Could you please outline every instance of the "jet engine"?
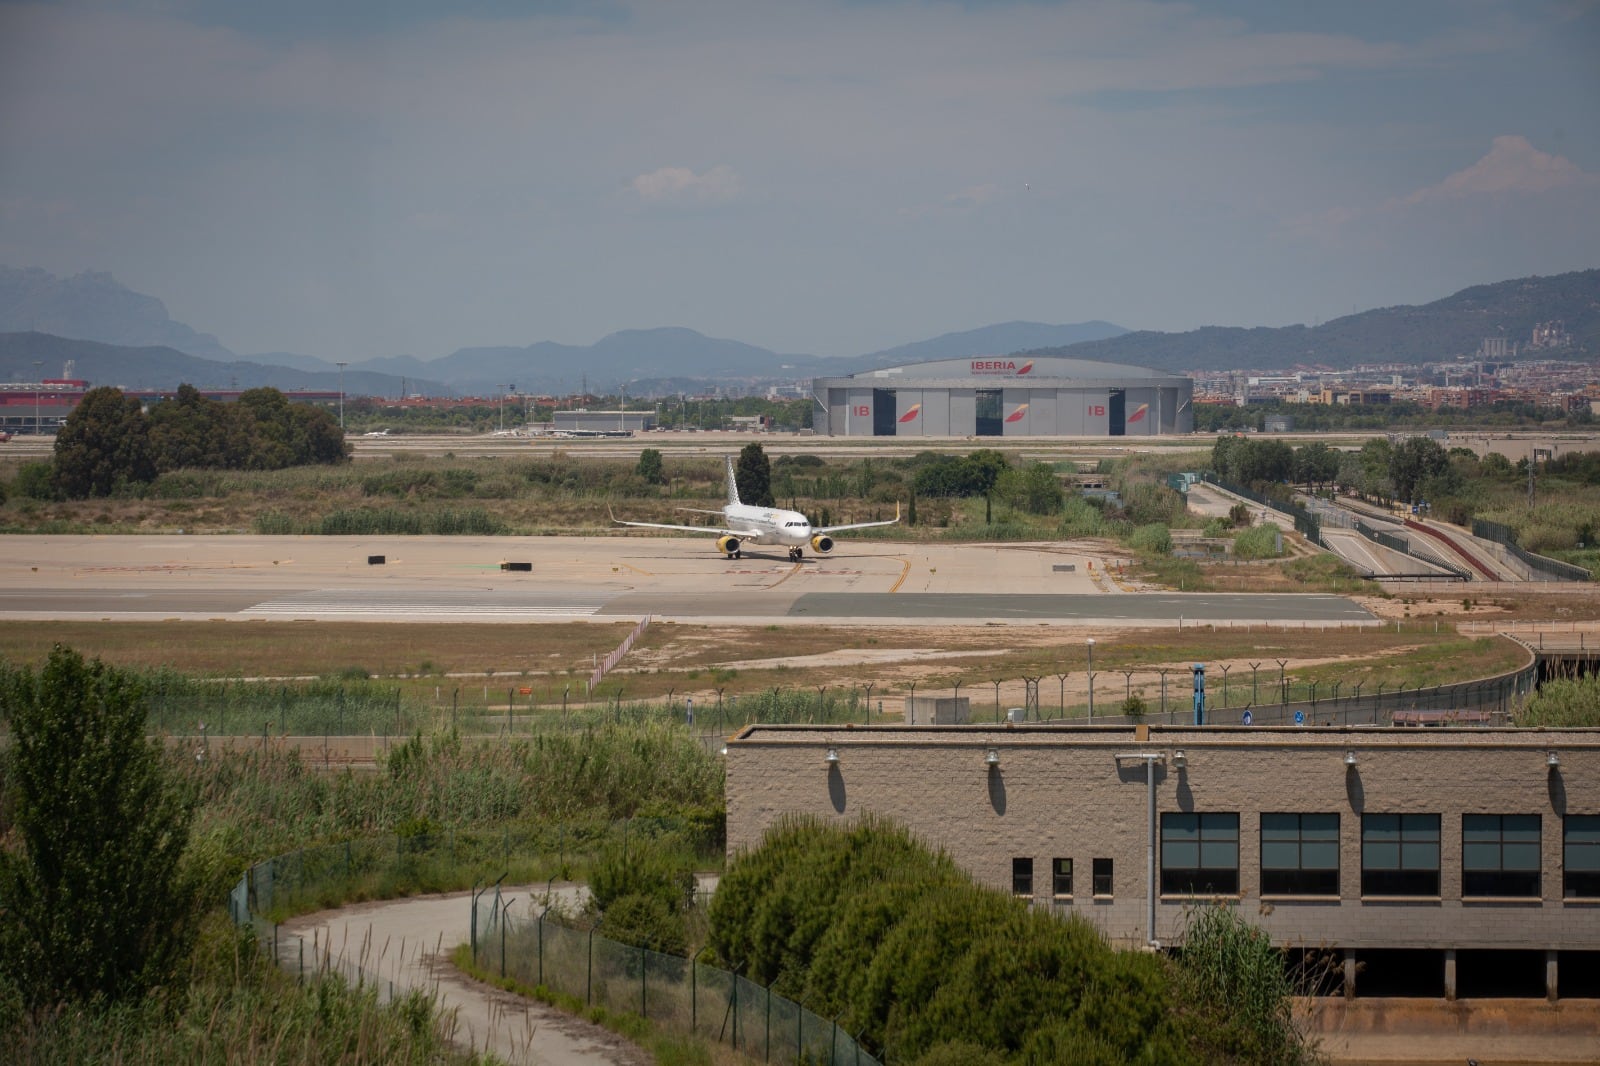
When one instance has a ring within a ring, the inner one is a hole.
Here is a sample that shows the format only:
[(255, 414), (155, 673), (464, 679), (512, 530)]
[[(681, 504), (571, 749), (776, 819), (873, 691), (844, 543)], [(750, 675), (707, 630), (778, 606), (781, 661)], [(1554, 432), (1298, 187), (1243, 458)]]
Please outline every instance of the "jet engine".
[(731, 535), (725, 535), (718, 538), (716, 542), (718, 549), (725, 554), (729, 556), (735, 556), (740, 552), (741, 546), (741, 542), (739, 538)]
[(826, 535), (822, 534), (817, 534), (812, 537), (810, 541), (812, 549), (816, 554), (823, 555), (830, 553), (834, 546), (834, 541)]

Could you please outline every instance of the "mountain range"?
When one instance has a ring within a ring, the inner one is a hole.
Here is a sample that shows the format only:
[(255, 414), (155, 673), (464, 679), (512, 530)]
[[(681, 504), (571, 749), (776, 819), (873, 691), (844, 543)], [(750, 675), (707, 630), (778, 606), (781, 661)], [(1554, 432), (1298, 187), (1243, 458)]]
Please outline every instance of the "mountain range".
[(1336, 368), (1375, 362), (1410, 364), (1470, 357), (1488, 336), (1524, 341), (1537, 323), (1559, 321), (1575, 340), (1565, 357), (1586, 358), (1600, 351), (1600, 269), (1472, 287), (1430, 304), (1369, 310), (1310, 327), (1209, 327), (1180, 333), (1134, 332), (1101, 320), (1062, 325), (1010, 321), (848, 358), (786, 354), (681, 328), (620, 331), (585, 347), (542, 341), (530, 345), (466, 348), (429, 360), (396, 355), (339, 366), (317, 357), (281, 352), (240, 357), (211, 336), (171, 319), (160, 299), (128, 290), (102, 271), (62, 279), (37, 268), (0, 268), (0, 381), (58, 376), (66, 360), (73, 360), (77, 377), (130, 388), (171, 388), (183, 381), (206, 387), (342, 388), (354, 395), (448, 394), (491, 395), (513, 386), (523, 393), (625, 392), (635, 396), (697, 393), (716, 387), (739, 389), (927, 360), (1008, 354), (1061, 355), (1177, 371), (1305, 366)]

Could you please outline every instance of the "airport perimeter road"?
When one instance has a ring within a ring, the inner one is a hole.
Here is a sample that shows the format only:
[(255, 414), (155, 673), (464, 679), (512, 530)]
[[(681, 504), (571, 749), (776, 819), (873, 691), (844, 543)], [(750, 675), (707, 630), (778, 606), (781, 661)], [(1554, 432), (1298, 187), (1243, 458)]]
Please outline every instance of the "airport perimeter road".
[[(344, 975), (353, 984), (359, 979), (378, 988), (381, 996), (415, 990), (437, 996), (439, 1010), (455, 1014), (455, 1043), (473, 1050), (487, 1050), (514, 1066), (647, 1066), (652, 1057), (613, 1033), (539, 1002), (507, 993), (465, 977), (447, 961), (451, 950), (470, 939), (470, 892), (346, 906), (293, 919), (281, 926), (278, 950), (280, 964), (291, 972), (320, 966)], [(547, 885), (505, 888), (504, 897), (526, 901), (546, 892)], [(555, 894), (576, 898), (579, 886), (557, 885)]]
[(1074, 544), (930, 545), (845, 540), (832, 556), (790, 562), (781, 551), (748, 553), (738, 561), (722, 558), (708, 538), (603, 537), (501, 538), (370, 538), (227, 536), (8, 537), (0, 571), (0, 618), (19, 620), (96, 619), (286, 619), (418, 622), (525, 622), (654, 617), (689, 621), (979, 624), (988, 621), (1162, 625), (1213, 623), (1364, 624), (1375, 620), (1349, 600), (1331, 596), (1141, 593), (1103, 557)]

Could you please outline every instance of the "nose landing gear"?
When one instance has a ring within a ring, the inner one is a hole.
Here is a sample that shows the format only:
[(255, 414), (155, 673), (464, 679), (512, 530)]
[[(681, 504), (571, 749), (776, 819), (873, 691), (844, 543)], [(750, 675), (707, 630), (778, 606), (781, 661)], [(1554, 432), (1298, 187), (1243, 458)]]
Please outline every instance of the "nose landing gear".
[(791, 547), (789, 550), (789, 558), (791, 561), (798, 562), (802, 559), (803, 553), (803, 549), (798, 547)]

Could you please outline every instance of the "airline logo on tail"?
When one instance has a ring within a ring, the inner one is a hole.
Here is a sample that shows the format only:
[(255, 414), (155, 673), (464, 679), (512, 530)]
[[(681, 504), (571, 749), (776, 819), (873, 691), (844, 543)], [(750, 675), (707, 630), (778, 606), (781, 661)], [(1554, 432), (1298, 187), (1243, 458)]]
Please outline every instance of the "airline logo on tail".
[(898, 420), (899, 423), (908, 423), (915, 420), (919, 415), (921, 407), (921, 403), (914, 403)]
[(1029, 406), (1026, 402), (1016, 407), (1018, 408), (1005, 418), (1005, 423), (1016, 423), (1021, 421), (1025, 416)]
[(1126, 420), (1126, 424), (1132, 424), (1141, 421), (1145, 416), (1150, 405), (1146, 403), (1140, 405)]

